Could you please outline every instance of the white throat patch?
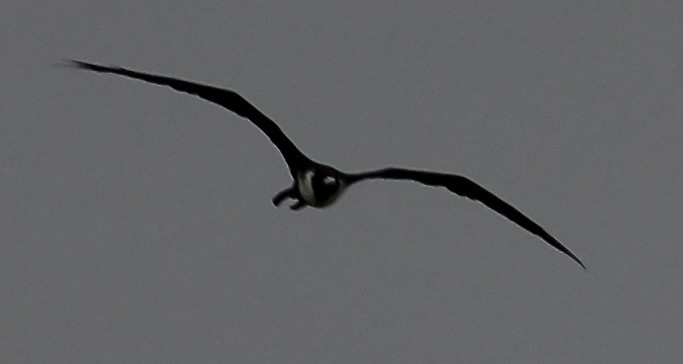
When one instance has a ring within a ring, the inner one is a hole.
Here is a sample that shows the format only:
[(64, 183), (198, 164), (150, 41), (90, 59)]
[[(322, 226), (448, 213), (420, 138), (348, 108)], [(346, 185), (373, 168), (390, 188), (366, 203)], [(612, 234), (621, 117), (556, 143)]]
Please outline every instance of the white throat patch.
[(315, 197), (314, 190), (312, 184), (312, 179), (314, 175), (314, 170), (306, 170), (302, 176), (301, 172), (298, 176), (298, 181), (299, 191), (303, 199), (308, 203), (312, 205), (316, 205), (317, 201)]

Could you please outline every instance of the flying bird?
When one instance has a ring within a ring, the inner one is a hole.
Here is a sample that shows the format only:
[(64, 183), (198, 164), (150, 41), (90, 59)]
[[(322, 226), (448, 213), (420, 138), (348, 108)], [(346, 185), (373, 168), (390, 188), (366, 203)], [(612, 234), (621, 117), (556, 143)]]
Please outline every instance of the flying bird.
[(511, 205), (468, 178), (460, 175), (392, 167), (356, 173), (345, 173), (331, 166), (319, 163), (304, 155), (273, 121), (234, 91), (165, 76), (140, 72), (116, 66), (107, 66), (69, 59), (68, 64), (77, 68), (97, 72), (114, 74), (172, 88), (178, 91), (193, 95), (221, 106), (250, 121), (266, 135), (283, 156), (293, 179), (292, 185), (277, 193), (272, 199), (273, 205), (278, 206), (287, 198), (295, 202), (289, 207), (293, 210), (299, 210), (307, 206), (318, 208), (327, 207), (336, 201), (348, 187), (362, 181), (375, 179), (394, 180), (408, 180), (430, 186), (443, 187), (460, 196), (480, 202), (540, 238), (553, 247), (570, 257), (585, 269), (585, 265), (570, 251), (540, 226)]

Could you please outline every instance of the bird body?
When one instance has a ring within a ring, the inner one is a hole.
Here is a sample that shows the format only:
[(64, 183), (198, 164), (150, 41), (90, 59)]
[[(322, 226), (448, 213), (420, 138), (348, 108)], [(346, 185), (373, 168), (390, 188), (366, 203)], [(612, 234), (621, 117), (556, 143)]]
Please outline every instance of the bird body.
[(480, 202), (543, 240), (556, 249), (569, 256), (585, 269), (583, 263), (563, 245), (540, 226), (509, 204), (466, 177), (458, 175), (393, 167), (357, 173), (344, 173), (330, 166), (316, 162), (305, 156), (273, 121), (258, 110), (245, 99), (233, 91), (174, 78), (135, 71), (115, 66), (105, 66), (86, 62), (71, 60), (69, 64), (78, 68), (103, 73), (115, 74), (173, 88), (178, 91), (194, 95), (224, 107), (240, 116), (249, 120), (264, 133), (279, 150), (288, 166), (293, 179), (293, 185), (277, 193), (271, 201), (278, 207), (286, 198), (296, 201), (289, 207), (293, 210), (300, 210), (307, 206), (321, 208), (330, 206), (352, 185), (361, 181), (374, 179), (393, 180), (409, 180), (430, 186), (443, 187), (460, 196)]
[(333, 171), (336, 173), (326, 173), (316, 168), (308, 168), (297, 173), (297, 188), (300, 195), (307, 204), (311, 206), (320, 208), (329, 206), (337, 200), (345, 190), (346, 186), (338, 171)]

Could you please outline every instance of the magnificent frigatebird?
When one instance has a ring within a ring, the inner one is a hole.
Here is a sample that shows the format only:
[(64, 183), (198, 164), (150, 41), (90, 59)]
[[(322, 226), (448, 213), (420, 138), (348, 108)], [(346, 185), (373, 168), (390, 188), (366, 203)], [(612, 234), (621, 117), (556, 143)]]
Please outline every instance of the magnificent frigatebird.
[(106, 66), (70, 59), (69, 64), (78, 68), (98, 72), (115, 74), (173, 88), (178, 91), (194, 95), (222, 106), (244, 118), (248, 119), (266, 135), (281, 153), (289, 169), (293, 179), (293, 185), (275, 194), (271, 202), (278, 207), (285, 198), (292, 199), (296, 202), (289, 207), (293, 210), (299, 210), (307, 206), (321, 208), (332, 205), (348, 187), (363, 180), (378, 179), (411, 180), (425, 185), (443, 187), (456, 194), (482, 203), (542, 239), (553, 247), (570, 257), (585, 269), (584, 264), (570, 251), (541, 227), (512, 206), (466, 177), (458, 175), (393, 167), (356, 173), (341, 172), (333, 167), (316, 162), (304, 155), (273, 121), (258, 110), (245, 99), (233, 91), (174, 78), (140, 72), (116, 66)]

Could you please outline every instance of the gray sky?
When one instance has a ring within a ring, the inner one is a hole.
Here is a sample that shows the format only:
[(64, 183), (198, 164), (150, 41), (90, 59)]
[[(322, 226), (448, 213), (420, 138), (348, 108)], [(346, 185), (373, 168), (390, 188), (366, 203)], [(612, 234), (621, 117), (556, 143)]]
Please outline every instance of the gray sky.
[[(149, 1), (142, 5), (80, 1), (40, 3), (14, 0), (0, 3), (0, 319), (0, 360), (4, 362), (343, 362), (554, 362), (674, 362), (683, 356), (682, 144), (683, 136), (683, 5), (677, 1), (625, 1), (613, 6), (594, 1), (429, 3), (417, 8), (415, 2), (331, 5), (278, 2), (202, 2)], [(233, 88), (274, 119), (306, 154), (350, 171), (393, 165), (455, 172), (470, 176), (538, 221), (585, 262), (589, 271), (482, 205), (412, 183), (378, 182), (357, 185), (328, 210), (273, 208), (270, 197), (291, 182), (279, 153), (255, 127), (225, 110), (189, 96), (139, 82), (48, 66), (66, 57), (127, 66)]]

